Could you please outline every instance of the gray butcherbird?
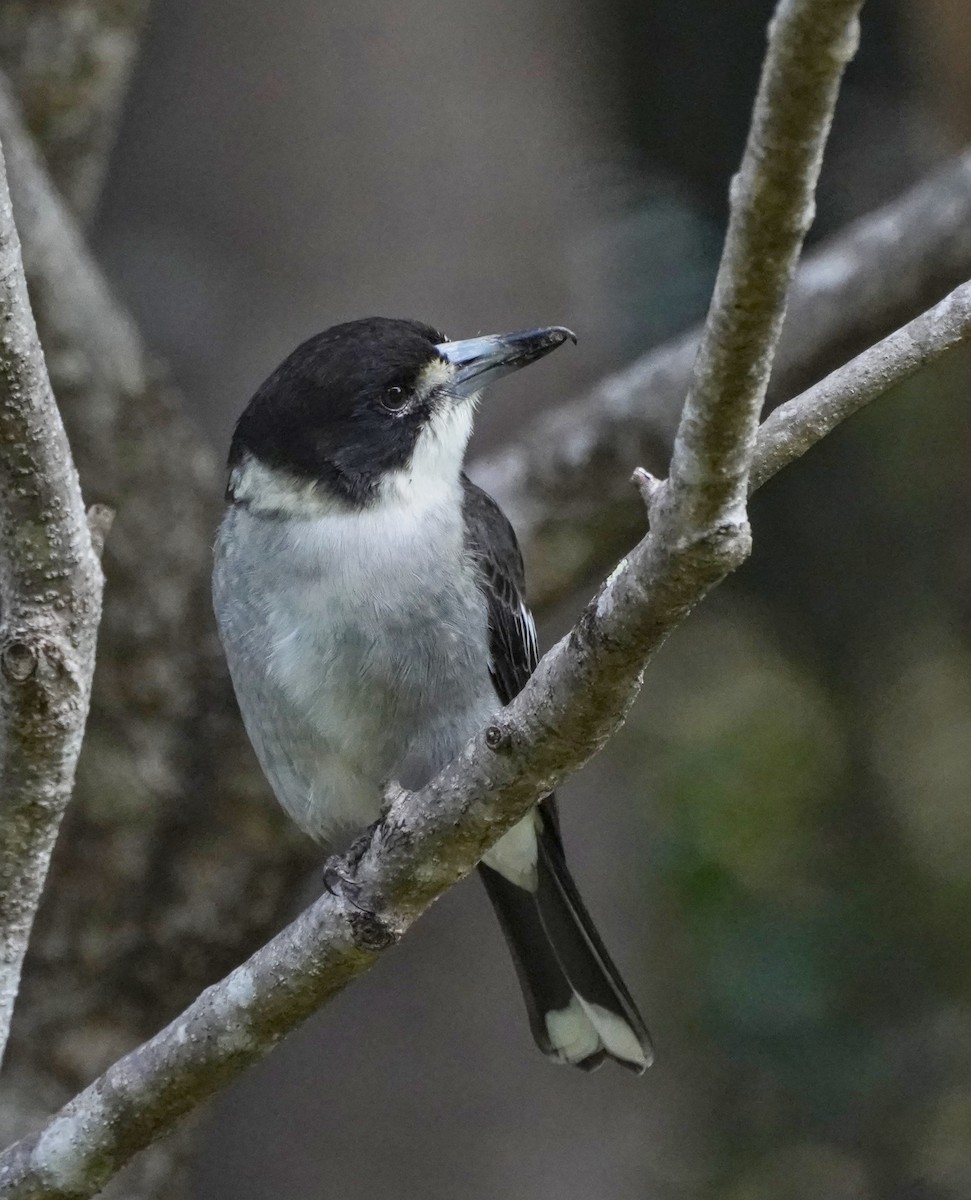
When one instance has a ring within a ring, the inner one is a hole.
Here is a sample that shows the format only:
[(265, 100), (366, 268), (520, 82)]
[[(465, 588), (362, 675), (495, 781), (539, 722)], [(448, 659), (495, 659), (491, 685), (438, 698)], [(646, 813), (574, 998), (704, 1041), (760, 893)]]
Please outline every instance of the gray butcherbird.
[[(493, 500), (468, 480), (462, 469), (478, 394), (486, 385), (548, 353), (574, 335), (559, 327), (454, 342), (418, 321), (372, 318), (335, 326), (300, 345), (262, 385), (237, 423), (229, 457), (228, 508), (217, 539), (213, 587), (218, 625), (246, 729), (280, 804), (322, 846), (363, 830), (378, 818), (390, 783), (417, 788), (457, 754), (467, 740), (522, 689), (538, 660), (534, 622), (523, 600), (523, 564), (513, 529)], [(535, 1039), (545, 1055), (589, 1070), (610, 1057), (639, 1073), (652, 1059), (649, 1035), (577, 892), (565, 861), (552, 795), (501, 839), (478, 868), (512, 951)]]

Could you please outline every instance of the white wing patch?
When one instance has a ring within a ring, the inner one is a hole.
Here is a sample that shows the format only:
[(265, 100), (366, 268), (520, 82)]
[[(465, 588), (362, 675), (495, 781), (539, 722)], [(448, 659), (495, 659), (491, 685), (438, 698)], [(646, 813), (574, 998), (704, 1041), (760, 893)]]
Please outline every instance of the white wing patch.
[(609, 1053), (616, 1058), (630, 1063), (642, 1071), (650, 1064), (644, 1049), (628, 1023), (620, 1017), (600, 1005), (586, 1001), (576, 993), (575, 998), (595, 1029), (598, 1036)]
[(483, 857), (482, 861), (512, 883), (525, 890), (534, 893), (537, 888), (537, 840), (536, 835), (537, 813), (533, 810), (503, 835)]
[(614, 1057), (630, 1064), (641, 1072), (650, 1064), (643, 1048), (632, 1030), (624, 1020), (601, 1006), (586, 1001), (575, 992), (566, 1007), (545, 1013), (545, 1024), (554, 1055), (559, 1061), (574, 1065), (587, 1059), (604, 1049)]
[(520, 601), (517, 622), (527, 654), (531, 671), (539, 661), (538, 638), (534, 619), (531, 612), (522, 601)]
[(574, 1065), (596, 1054), (601, 1048), (601, 1039), (578, 997), (574, 995), (565, 1008), (550, 1011), (545, 1014), (545, 1023), (554, 1056), (561, 1062)]

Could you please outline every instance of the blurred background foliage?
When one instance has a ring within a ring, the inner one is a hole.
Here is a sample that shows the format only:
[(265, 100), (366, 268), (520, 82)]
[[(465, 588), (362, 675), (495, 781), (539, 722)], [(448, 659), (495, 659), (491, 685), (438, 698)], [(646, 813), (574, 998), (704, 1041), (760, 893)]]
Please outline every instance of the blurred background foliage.
[[(449, 897), (393, 955), (212, 1107), (193, 1184), (198, 1198), (528, 1197), (532, 1200), (966, 1200), (971, 1193), (971, 561), (968, 514), (971, 356), (954, 355), (839, 431), (755, 498), (753, 561), (680, 629), (659, 657), (623, 735), (566, 790), (564, 824), (578, 875), (656, 1034), (660, 1062), (643, 1081), (607, 1070), (589, 1078), (553, 1069), (532, 1050), (513, 977), (480, 895), (467, 885)], [(426, 318), (456, 336), (555, 320), (579, 329), (580, 352), (551, 359), (546, 376), (517, 379), (483, 406), (476, 451), (522, 436), (530, 415), (703, 316), (719, 250), (729, 178), (740, 155), (764, 43), (770, 0), (496, 0), (315, 3), (310, 0), (155, 0), (95, 230), (97, 250), (220, 451), (248, 394), (297, 340), (330, 323), (371, 312)], [(822, 182), (815, 240), (896, 193), (971, 135), (971, 9), (961, 0), (869, 0), (861, 52), (849, 73)], [(544, 620), (547, 640), (566, 628), (584, 593)], [(294, 880), (293, 909), (318, 885)]]

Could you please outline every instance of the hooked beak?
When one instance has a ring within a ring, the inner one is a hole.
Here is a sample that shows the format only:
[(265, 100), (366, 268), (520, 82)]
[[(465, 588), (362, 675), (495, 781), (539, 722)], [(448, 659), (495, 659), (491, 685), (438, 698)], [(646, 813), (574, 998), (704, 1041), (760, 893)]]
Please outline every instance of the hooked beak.
[(565, 327), (550, 327), (508, 334), (486, 336), (439, 344), (436, 348), (439, 354), (457, 369), (449, 389), (457, 397), (471, 396), (498, 379), (546, 355), (569, 339), (576, 343), (577, 339), (574, 333)]

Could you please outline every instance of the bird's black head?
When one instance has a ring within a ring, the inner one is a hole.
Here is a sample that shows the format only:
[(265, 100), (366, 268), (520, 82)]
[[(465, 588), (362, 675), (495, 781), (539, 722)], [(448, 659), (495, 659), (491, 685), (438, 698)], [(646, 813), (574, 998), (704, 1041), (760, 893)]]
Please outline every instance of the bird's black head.
[(293, 511), (305, 503), (327, 501), (358, 508), (373, 503), (392, 480), (402, 483), (450, 474), (457, 479), (470, 432), (474, 396), (492, 380), (546, 354), (573, 334), (559, 327), (453, 342), (430, 326), (414, 321), (369, 317), (333, 327), (301, 344), (263, 383), (237, 423), (229, 458), (229, 498), (238, 502)]

